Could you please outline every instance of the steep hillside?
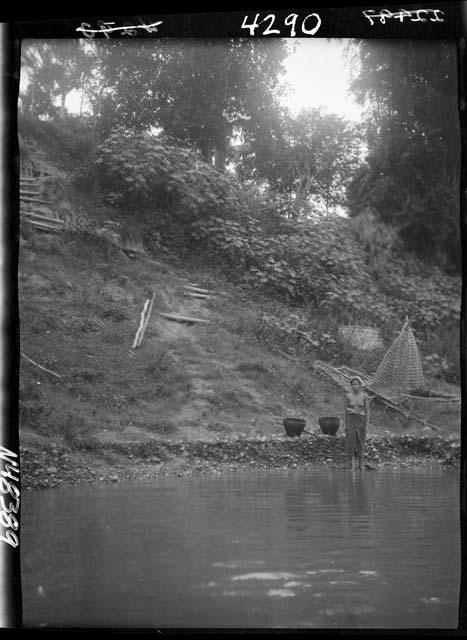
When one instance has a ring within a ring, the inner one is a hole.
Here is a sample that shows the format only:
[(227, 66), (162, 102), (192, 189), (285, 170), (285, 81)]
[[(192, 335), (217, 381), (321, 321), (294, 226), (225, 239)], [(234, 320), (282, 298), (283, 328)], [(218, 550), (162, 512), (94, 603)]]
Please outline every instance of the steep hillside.
[[(191, 265), (164, 268), (138, 258), (131, 259), (105, 239), (86, 234), (65, 234), (49, 237), (31, 231), (22, 243), (19, 274), (21, 333), (21, 349), (25, 355), (61, 376), (57, 378), (22, 358), (20, 391), (21, 411), (20, 427), (23, 439), (33, 432), (64, 443), (94, 447), (97, 443), (176, 439), (211, 439), (234, 434), (283, 434), (283, 416), (304, 416), (312, 430), (318, 428), (318, 416), (342, 414), (342, 391), (314, 373), (310, 365), (273, 352), (255, 337), (255, 332), (262, 310), (220, 276)], [(402, 417), (375, 403), (372, 412), (372, 433), (420, 431), (421, 426), (415, 422), (407, 424)], [(136, 350), (131, 349), (144, 301), (154, 292), (155, 296), (154, 310), (142, 346)], [(441, 425), (444, 433), (455, 433), (459, 427), (458, 409), (446, 408), (441, 415), (437, 404), (427, 417), (429, 421)], [(183, 286), (187, 281), (220, 292), (215, 299), (201, 300), (185, 297)], [(170, 312), (209, 320), (209, 324), (188, 325), (166, 320), (159, 312)]]

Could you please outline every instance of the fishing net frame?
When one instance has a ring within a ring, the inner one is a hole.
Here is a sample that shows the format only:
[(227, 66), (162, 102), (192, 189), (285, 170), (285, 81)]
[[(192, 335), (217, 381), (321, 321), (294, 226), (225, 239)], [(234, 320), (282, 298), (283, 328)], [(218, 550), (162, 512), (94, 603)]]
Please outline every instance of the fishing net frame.
[(407, 317), (404, 325), (384, 356), (368, 386), (376, 391), (393, 399), (398, 402), (402, 395), (424, 387), (424, 378), (420, 352), (408, 319)]

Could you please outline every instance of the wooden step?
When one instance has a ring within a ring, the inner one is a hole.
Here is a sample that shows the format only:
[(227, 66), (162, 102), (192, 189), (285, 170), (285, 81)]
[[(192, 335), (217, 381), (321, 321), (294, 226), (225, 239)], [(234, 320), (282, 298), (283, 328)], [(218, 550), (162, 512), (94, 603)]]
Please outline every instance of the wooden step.
[(52, 202), (44, 200), (37, 198), (32, 198), (28, 196), (24, 196), (20, 193), (20, 199), (21, 201), (34, 203), (41, 204), (50, 205), (51, 203)]
[(55, 218), (36, 213), (30, 212), (24, 212), (23, 215), (29, 218), (46, 221), (47, 222), (58, 223), (56, 224), (63, 225), (64, 221), (58, 218)]
[(33, 220), (27, 220), (28, 223), (34, 228), (40, 230), (54, 232), (61, 232), (62, 228), (59, 226)]
[(36, 205), (32, 203), (28, 203), (20, 202), (20, 213), (35, 213), (40, 215), (44, 215), (48, 216), (52, 218), (58, 218), (54, 212), (51, 208), (44, 205)]
[(195, 293), (210, 295), (212, 294), (214, 295), (219, 294), (224, 295), (228, 295), (224, 292), (221, 292), (205, 289), (191, 285), (185, 285), (184, 288)]
[(144, 250), (135, 248), (131, 248), (120, 245), (118, 245), (120, 249), (126, 253), (139, 255), (146, 256), (146, 254)]
[(30, 197), (37, 197), (41, 195), (41, 191), (39, 190), (36, 191), (28, 190), (21, 188), (20, 189), (20, 197), (25, 197), (23, 196)]
[(55, 213), (53, 211), (51, 207), (41, 204), (35, 204), (30, 202), (26, 202), (20, 201), (20, 213), (37, 213), (41, 215), (46, 215), (51, 217), (55, 217)]
[(34, 215), (36, 216), (32, 217), (26, 214), (22, 214), (24, 215), (19, 219), (25, 220), (30, 223), (34, 224), (35, 223), (44, 223), (48, 225), (50, 224), (54, 226), (62, 228), (64, 224), (63, 222), (53, 218), (42, 216)]
[(197, 299), (213, 299), (216, 297), (215, 296), (185, 291), (184, 296)]
[(184, 288), (191, 291), (198, 293), (209, 294), (214, 292), (210, 290), (201, 288), (200, 287), (196, 287), (192, 285), (185, 285)]
[(189, 323), (198, 323), (209, 324), (210, 321), (202, 319), (182, 316), (176, 314), (172, 314), (164, 313), (160, 312), (159, 314), (169, 320), (173, 321)]

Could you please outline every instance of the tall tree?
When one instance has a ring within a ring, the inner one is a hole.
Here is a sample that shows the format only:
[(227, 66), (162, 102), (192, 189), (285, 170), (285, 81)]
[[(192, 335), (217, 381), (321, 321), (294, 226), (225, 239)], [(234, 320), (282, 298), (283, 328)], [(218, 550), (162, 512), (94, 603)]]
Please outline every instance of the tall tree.
[(99, 73), (94, 83), (94, 108), (107, 128), (118, 122), (137, 129), (160, 126), (167, 135), (199, 149), (206, 160), (211, 162), (215, 156), (221, 167), (229, 150), (229, 142), (234, 130), (252, 131), (256, 123), (275, 100), (283, 61), (286, 55), (285, 43), (281, 40), (261, 41), (250, 39), (203, 40), (193, 39), (162, 39), (129, 42), (109, 41), (95, 43), (99, 64)]
[(408, 247), (447, 268), (460, 266), (459, 194), (460, 162), (460, 138), (457, 104), (457, 69), (455, 44), (439, 41), (377, 41), (358, 42), (358, 68), (353, 84), (353, 91), (360, 102), (368, 104), (367, 141), (369, 151), (365, 166), (357, 173), (349, 191), (349, 203), (351, 215), (356, 215), (365, 208), (369, 209), (379, 218), (396, 227)]
[(322, 109), (304, 109), (294, 118), (287, 111), (280, 114), (273, 130), (275, 135), (265, 136), (246, 149), (240, 169), (244, 176), (251, 175), (266, 179), (274, 190), (283, 194), (289, 194), (293, 199), (297, 210), (303, 208), (305, 212), (310, 199), (327, 213), (337, 206), (345, 205), (346, 198), (346, 188), (360, 162), (362, 134), (358, 126), (337, 115), (325, 113)]
[(91, 48), (76, 40), (34, 40), (23, 42), (22, 51), (22, 71), (27, 78), (21, 96), (23, 110), (30, 115), (34, 116), (59, 117), (63, 119), (66, 115), (66, 99), (72, 90), (78, 90), (84, 93), (86, 81), (91, 73), (94, 62)]

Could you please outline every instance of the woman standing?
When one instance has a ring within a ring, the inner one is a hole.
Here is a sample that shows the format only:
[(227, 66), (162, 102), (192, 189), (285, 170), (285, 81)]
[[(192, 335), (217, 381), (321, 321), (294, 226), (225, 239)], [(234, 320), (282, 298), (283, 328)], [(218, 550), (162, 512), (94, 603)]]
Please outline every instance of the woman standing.
[(358, 458), (358, 467), (361, 471), (365, 462), (365, 441), (366, 433), (369, 423), (369, 402), (367, 394), (363, 390), (363, 382), (360, 377), (354, 376), (351, 380), (351, 391), (346, 394), (345, 401), (345, 410), (346, 444), (346, 454), (351, 468), (355, 470), (355, 457)]

